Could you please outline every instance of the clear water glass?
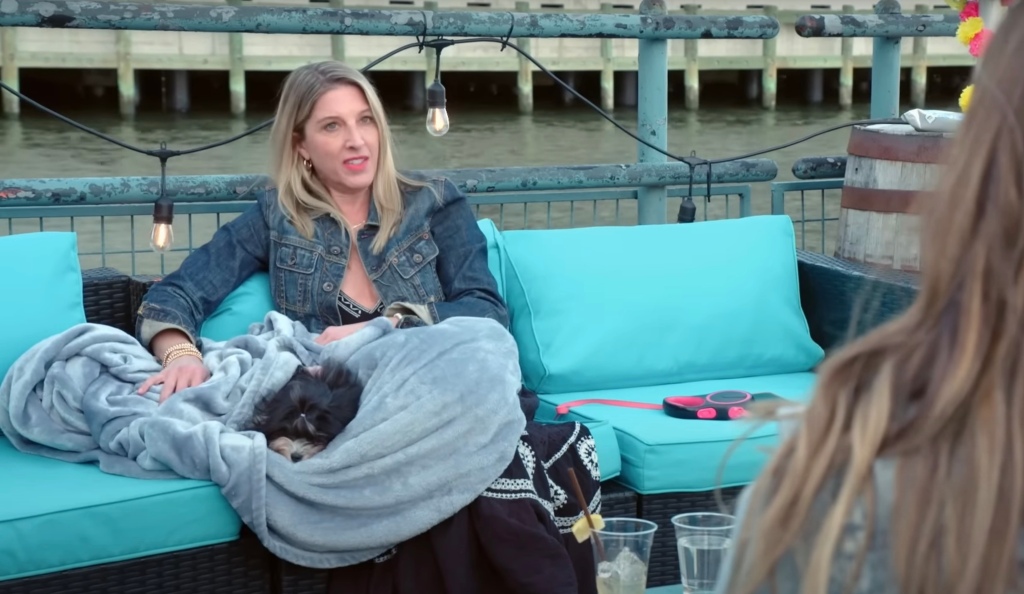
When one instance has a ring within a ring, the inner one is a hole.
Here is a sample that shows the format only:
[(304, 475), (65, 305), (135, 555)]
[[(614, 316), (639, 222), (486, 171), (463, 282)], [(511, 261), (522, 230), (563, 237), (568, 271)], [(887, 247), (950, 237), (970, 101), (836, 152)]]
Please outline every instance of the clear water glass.
[(719, 571), (732, 542), (732, 534), (735, 518), (727, 514), (705, 512), (679, 514), (671, 519), (675, 532), (682, 584), (683, 594), (709, 594), (715, 591)]

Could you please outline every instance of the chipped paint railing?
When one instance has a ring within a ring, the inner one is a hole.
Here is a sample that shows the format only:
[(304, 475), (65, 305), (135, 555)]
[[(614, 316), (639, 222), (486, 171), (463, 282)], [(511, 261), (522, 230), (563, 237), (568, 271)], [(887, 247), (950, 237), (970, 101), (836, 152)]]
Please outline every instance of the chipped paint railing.
[[(800, 180), (796, 181), (776, 182), (771, 183), (771, 214), (788, 215), (793, 219), (797, 245), (802, 249), (830, 253), (829, 246), (834, 246), (837, 238), (842, 180)], [(799, 212), (787, 211), (787, 204), (792, 205), (795, 201), (788, 199), (790, 194), (799, 193)]]
[(960, 18), (954, 14), (903, 14), (899, 0), (879, 0), (874, 6), (874, 14), (818, 14), (804, 15), (798, 18), (795, 26), (797, 34), (804, 38), (817, 37), (842, 38), (865, 37), (873, 38), (873, 46), (871, 68), (871, 104), (870, 115), (871, 119), (895, 117), (899, 115), (900, 95), (901, 43), (903, 37), (951, 37), (955, 35)]
[[(149, 227), (137, 225), (135, 217), (148, 217), (161, 188), (159, 177), (0, 180), (0, 219), (8, 219), (0, 234), (49, 230), (75, 230), (79, 235), (83, 267), (110, 266), (134, 273), (163, 273), (176, 267), (189, 251), (208, 240), (217, 228), (252, 203), (257, 193), (270, 186), (266, 176), (237, 176), (168, 176), (166, 191), (175, 200), (179, 223), (185, 218), (187, 229), (178, 236), (188, 239), (166, 256), (152, 253), (148, 247)], [(682, 163), (550, 167), (524, 167), (420, 171), (421, 175), (446, 176), (467, 194), (479, 218), (491, 218), (499, 227), (508, 229), (566, 227), (600, 224), (636, 224), (638, 214), (637, 195), (641, 188), (666, 187), (666, 210), (661, 217), (674, 219), (680, 199), (691, 192), (688, 166)], [(701, 199), (700, 219), (750, 215), (750, 182), (768, 182), (777, 176), (776, 162), (766, 159), (752, 159), (721, 164), (712, 169), (711, 206), (703, 199), (707, 192), (707, 168), (695, 169), (692, 188), (695, 199)]]
[[(362, 35), (435, 37), (554, 38), (638, 38), (638, 133), (650, 144), (663, 150), (667, 147), (667, 40), (672, 39), (762, 39), (778, 36), (778, 19), (765, 15), (728, 16), (668, 15), (664, 0), (642, 0), (638, 14), (595, 13), (591, 14), (447, 11), (350, 9), (323, 7), (217, 6), (185, 5), (126, 2), (29, 1), (7, 0), (0, 14), (0, 27), (32, 27), (153, 31), (176, 30), (231, 33)], [(667, 195), (665, 186), (642, 186), (637, 192), (638, 224), (653, 224), (666, 222)], [(638, 163), (666, 163), (667, 156), (638, 141)]]
[(704, 15), (666, 15), (664, 0), (642, 0), (639, 14), (588, 13), (398, 10), (286, 6), (220, 6), (161, 3), (60, 0), (5, 0), (0, 16), (0, 27), (11, 27), (236, 33), (357, 35), (361, 36), (543, 38), (624, 38), (663, 41), (671, 39), (762, 39), (777, 36), (779, 29), (778, 20), (764, 15), (726, 16)]
[[(899, 0), (879, 0), (874, 6), (874, 14), (811, 14), (798, 17), (794, 29), (803, 38), (819, 37), (840, 38), (873, 37), (871, 72), (871, 102), (870, 115), (871, 119), (898, 117), (900, 105), (900, 74), (902, 63), (901, 43), (903, 37), (955, 37), (960, 18), (954, 14), (903, 13)], [(824, 156), (800, 159), (793, 166), (795, 181), (773, 182), (771, 186), (771, 213), (787, 214), (793, 218), (798, 242), (802, 249), (819, 249), (825, 253), (828, 246), (835, 244), (846, 160), (846, 156)], [(800, 195), (799, 213), (787, 212), (787, 195)], [(809, 209), (808, 196), (816, 198)]]
[[(645, 142), (638, 142), (638, 164), (622, 166), (523, 168), (436, 172), (450, 177), (468, 193), (479, 209), (496, 208), (502, 220), (509, 202), (519, 202), (529, 226), (529, 204), (543, 198), (548, 204), (569, 203), (569, 223), (575, 223), (575, 202), (593, 201), (593, 217), (599, 217), (597, 203), (616, 202), (615, 221), (620, 221), (622, 199), (634, 201), (637, 224), (666, 223), (670, 201), (706, 181), (706, 168), (667, 162), (667, 156), (644, 143), (667, 149), (667, 40), (672, 39), (761, 39), (775, 37), (779, 31), (778, 19), (764, 15), (732, 16), (668, 15), (664, 0), (642, 0), (638, 14), (590, 14), (348, 9), (324, 7), (216, 6), (132, 3), (6, 0), (0, 15), (0, 27), (31, 27), (154, 31), (175, 30), (240, 33), (412, 36), (424, 40), (431, 37), (491, 37), (505, 40), (538, 37), (638, 38), (638, 134)], [(0, 206), (10, 220), (42, 217), (66, 212), (66, 216), (87, 212), (103, 217), (105, 204), (129, 217), (156, 200), (161, 188), (157, 178), (99, 178), (71, 180), (10, 180), (0, 183)], [(195, 178), (171, 177), (167, 193), (188, 217), (212, 204), (214, 213), (236, 210), (252, 189), (266, 181), (244, 176), (212, 176)], [(741, 215), (750, 211), (749, 183), (774, 179), (777, 169), (771, 160), (749, 160), (717, 165), (711, 174), (713, 183), (731, 183), (735, 187), (711, 189), (712, 196), (737, 191)], [(134, 217), (129, 229), (132, 272), (136, 272)], [(100, 218), (102, 260), (109, 252), (104, 219)], [(192, 247), (193, 227), (188, 233)]]
[[(812, 250), (829, 253), (829, 246), (834, 246), (837, 238), (839, 212), (841, 207), (842, 173), (838, 178), (814, 177), (792, 181), (771, 182), (771, 214), (789, 215), (793, 219), (797, 244), (802, 249)], [(799, 204), (799, 212), (793, 212), (786, 207), (792, 207), (794, 203)], [(799, 201), (788, 199), (799, 193)], [(801, 162), (794, 166), (794, 175)], [(813, 158), (800, 161), (807, 161), (820, 158)], [(825, 175), (824, 171), (819, 170), (821, 175)]]
[[(796, 181), (771, 182), (771, 214), (786, 214), (793, 218), (798, 245), (802, 249), (815, 250), (828, 253), (828, 246), (834, 246), (838, 229), (838, 217), (841, 206), (841, 191), (844, 181), (846, 162), (846, 156), (824, 156), (798, 159), (791, 168)], [(789, 196), (799, 194), (799, 213), (787, 211), (787, 203), (792, 207), (794, 200), (788, 200)], [(808, 198), (814, 201), (809, 205)]]

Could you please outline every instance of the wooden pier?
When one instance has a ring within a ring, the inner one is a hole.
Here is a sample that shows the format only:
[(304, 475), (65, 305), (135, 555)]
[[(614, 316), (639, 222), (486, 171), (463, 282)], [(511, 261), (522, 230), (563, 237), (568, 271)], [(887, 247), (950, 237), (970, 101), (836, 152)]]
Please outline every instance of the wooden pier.
[[(170, 72), (171, 96), (188, 108), (188, 71), (228, 71), (231, 113), (242, 114), (246, 109), (246, 72), (288, 71), (303, 64), (332, 57), (359, 67), (413, 38), (309, 35), (273, 35), (240, 33), (157, 32), (23, 28), (0, 28), (0, 80), (17, 89), (21, 69), (77, 69), (99, 81), (94, 84), (116, 86), (122, 115), (132, 116), (138, 104), (136, 72), (156, 70)], [(746, 71), (747, 91), (769, 109), (776, 107), (779, 70), (806, 70), (809, 102), (821, 102), (822, 71), (839, 69), (839, 103), (844, 109), (852, 104), (855, 69), (871, 67), (872, 39), (810, 39), (798, 37), (793, 26), (798, 16), (806, 14), (871, 13), (872, 0), (859, 0), (836, 4), (780, 0), (769, 6), (729, 0), (715, 0), (704, 5), (669, 2), (670, 12), (690, 14), (770, 14), (783, 25), (777, 38), (765, 40), (682, 40), (669, 42), (669, 71), (682, 72), (686, 107), (698, 109), (701, 72)], [(605, 109), (636, 106), (637, 41), (617, 39), (513, 39), (551, 70), (561, 73), (600, 72), (600, 102)], [(636, 13), (640, 0), (601, 2), (597, 0), (329, 0), (330, 6), (401, 9), (539, 12), (593, 12)], [(469, 44), (446, 49), (441, 64), (445, 72), (515, 72), (519, 109), (526, 114), (533, 109), (536, 68), (510, 49), (502, 52), (490, 44)], [(910, 70), (911, 102), (917, 107), (925, 104), (929, 67), (974, 65), (975, 60), (955, 38), (915, 38), (902, 41), (903, 65)], [(375, 67), (375, 71), (408, 72), (415, 87), (427, 83), (434, 64), (431, 50), (400, 54)], [(951, 10), (939, 0), (931, 4), (904, 5), (904, 12), (947, 13)], [(311, 5), (307, 0), (245, 0), (245, 4), (286, 6)], [(21, 107), (14, 95), (3, 93), (3, 113), (16, 115)], [(189, 2), (215, 6), (223, 2)], [(227, 0), (238, 6), (243, 0)]]

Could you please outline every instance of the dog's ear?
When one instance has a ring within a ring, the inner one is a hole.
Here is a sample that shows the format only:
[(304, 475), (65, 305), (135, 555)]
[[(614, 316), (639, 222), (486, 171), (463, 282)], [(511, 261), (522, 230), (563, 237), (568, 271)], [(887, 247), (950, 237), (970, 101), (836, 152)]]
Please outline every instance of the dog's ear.
[(333, 391), (337, 391), (341, 390), (348, 391), (356, 389), (361, 390), (363, 386), (359, 380), (358, 376), (346, 365), (339, 363), (328, 362), (321, 366), (321, 373), (320, 377), (329, 387)]

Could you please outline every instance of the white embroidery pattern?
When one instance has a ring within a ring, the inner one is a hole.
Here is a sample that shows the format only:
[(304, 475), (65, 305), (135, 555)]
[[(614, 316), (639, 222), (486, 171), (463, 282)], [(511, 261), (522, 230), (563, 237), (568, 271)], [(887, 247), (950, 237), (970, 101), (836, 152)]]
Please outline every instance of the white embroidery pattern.
[[(517, 455), (530, 478), (526, 479), (498, 478), (484, 492), (481, 496), (497, 499), (513, 500), (518, 499), (532, 499), (538, 502), (549, 514), (561, 534), (571, 533), (571, 528), (584, 514), (580, 512), (568, 517), (558, 515), (555, 510), (566, 504), (569, 499), (565, 490), (554, 482), (546, 472), (553, 462), (566, 453), (574, 440), (578, 438), (580, 433), (579, 424), (576, 424), (575, 430), (570, 440), (548, 461), (541, 461), (540, 467), (545, 472), (552, 498), (548, 501), (538, 494), (533, 478), (538, 468), (538, 457), (530, 445), (521, 440), (517, 447)], [(588, 504), (589, 512), (600, 513), (602, 498), (599, 489)], [(580, 452), (586, 451), (593, 452), (593, 464), (596, 464), (596, 450), (592, 439), (589, 444), (576, 444)], [(587, 461), (589, 454), (580, 454), (592, 476), (596, 472)]]
[(601, 475), (598, 460), (598, 455), (596, 449), (596, 443), (592, 436), (587, 435), (577, 443), (577, 451), (583, 463), (590, 473), (594, 480), (601, 481)]
[(548, 477), (548, 482), (551, 493), (552, 502), (555, 509), (559, 509), (568, 502), (568, 497), (564, 489), (563, 489)]
[(521, 440), (519, 441), (517, 448), (518, 454), (524, 466), (528, 476), (532, 481), (536, 468), (536, 457), (531, 447)]

